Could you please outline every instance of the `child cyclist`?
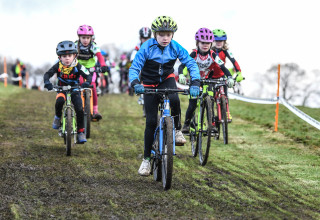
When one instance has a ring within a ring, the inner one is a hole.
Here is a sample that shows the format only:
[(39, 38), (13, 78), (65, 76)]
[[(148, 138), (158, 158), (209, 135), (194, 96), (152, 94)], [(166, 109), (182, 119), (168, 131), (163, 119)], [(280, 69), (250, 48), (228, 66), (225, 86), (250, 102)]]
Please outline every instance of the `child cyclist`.
[[(177, 58), (184, 64), (185, 64), (190, 72), (191, 80), (190, 92), (191, 96), (198, 96), (199, 94), (200, 78), (198, 66), (194, 60), (189, 55), (186, 50), (175, 41), (172, 38), (177, 29), (177, 24), (171, 17), (165, 16), (158, 16), (153, 22), (151, 28), (155, 37), (145, 42), (137, 53), (129, 70), (129, 78), (132, 86), (137, 94), (144, 92), (144, 87), (162, 89), (166, 88), (175, 89), (177, 88), (174, 76), (174, 69), (173, 67)], [(146, 125), (144, 139), (144, 158), (138, 172), (141, 176), (148, 176), (150, 173), (150, 163), (151, 149), (154, 139), (154, 134), (157, 124), (158, 106), (160, 102), (160, 97), (157, 95), (146, 94), (144, 98), (146, 114)], [(171, 114), (174, 118), (175, 130), (175, 140), (177, 144), (184, 144), (186, 141), (181, 132), (180, 115), (181, 115), (180, 102), (178, 94), (170, 94), (169, 96), (171, 109)], [(144, 85), (140, 84), (139, 74), (141, 70), (141, 80)]]
[[(212, 49), (215, 51), (215, 52), (225, 64), (227, 56), (230, 61), (231, 61), (233, 65), (235, 70), (235, 74), (237, 74), (236, 82), (240, 82), (243, 80), (243, 76), (242, 76), (240, 67), (238, 63), (233, 56), (228, 47), (227, 40), (227, 35), (224, 30), (218, 29), (214, 29), (213, 32), (215, 40), (215, 44)], [(218, 68), (217, 71), (220, 71)]]
[(130, 58), (130, 62), (132, 62), (136, 54), (139, 50), (143, 43), (150, 39), (151, 37), (151, 29), (148, 27), (142, 27), (139, 31), (140, 41), (141, 42), (137, 44), (135, 48), (131, 54)]
[[(200, 70), (200, 74), (202, 79), (213, 78), (228, 77), (227, 82), (229, 87), (233, 87), (234, 81), (230, 73), (226, 67), (224, 66), (224, 62), (210, 49), (215, 39), (212, 31), (207, 28), (201, 28), (196, 32), (195, 37), (197, 49), (193, 50), (193, 51), (190, 55), (196, 62)], [(187, 110), (184, 125), (182, 131), (184, 133), (189, 133), (190, 121), (195, 110), (197, 106), (197, 98), (190, 97), (189, 101), (189, 105)], [(183, 74), (185, 66), (184, 64), (181, 64), (178, 69), (179, 73), (179, 81), (182, 85), (186, 83), (186, 76)], [(220, 70), (218, 71), (214, 71), (215, 68)]]
[[(226, 32), (220, 29), (214, 29), (213, 32), (215, 39), (215, 44), (213, 48), (213, 49), (220, 58), (225, 64), (227, 56), (230, 61), (231, 61), (235, 69), (235, 73), (233, 74), (237, 74), (236, 80), (237, 82), (241, 82), (243, 79), (243, 78), (240, 67), (238, 63), (233, 56), (228, 47), (227, 40), (227, 36)], [(230, 122), (232, 121), (232, 117), (229, 111), (228, 114), (229, 117), (228, 120)], [(217, 69), (214, 70), (219, 72), (220, 70), (216, 68)]]
[(93, 112), (92, 119), (98, 120), (102, 119), (102, 115), (98, 112), (98, 100), (97, 95), (96, 84), (95, 82), (97, 77), (97, 73), (95, 72), (96, 58), (97, 58), (101, 66), (101, 69), (103, 73), (107, 72), (109, 69), (106, 65), (103, 57), (101, 53), (100, 49), (93, 40), (94, 36), (94, 32), (92, 27), (88, 25), (82, 25), (78, 28), (77, 33), (79, 40), (75, 42), (78, 49), (79, 56), (78, 54), (78, 57), (79, 63), (86, 67), (89, 71), (92, 76), (92, 80), (91, 85), (93, 85)]
[[(53, 90), (53, 86), (49, 79), (55, 74), (57, 74), (58, 82), (58, 86), (73, 85), (79, 84), (79, 80), (80, 76), (84, 77), (88, 82), (83, 83), (81, 87), (89, 87), (89, 83), (92, 78), (89, 72), (85, 67), (78, 63), (77, 58), (77, 49), (75, 44), (71, 41), (62, 41), (57, 45), (56, 52), (58, 56), (59, 60), (56, 64), (49, 69), (44, 75), (44, 87), (49, 90)], [(71, 99), (75, 109), (77, 118), (78, 139), (78, 143), (83, 143), (87, 141), (84, 132), (84, 115), (82, 101), (80, 93), (78, 90), (74, 90), (71, 95)], [(64, 103), (66, 100), (66, 93), (61, 92), (56, 95), (55, 114), (54, 120), (51, 128), (59, 129), (61, 122), (62, 110)]]

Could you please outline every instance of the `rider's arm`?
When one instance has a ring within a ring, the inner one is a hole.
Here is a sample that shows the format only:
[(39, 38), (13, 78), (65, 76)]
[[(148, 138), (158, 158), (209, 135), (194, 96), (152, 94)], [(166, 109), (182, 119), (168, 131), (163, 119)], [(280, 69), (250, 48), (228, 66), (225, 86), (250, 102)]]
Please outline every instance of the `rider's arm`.
[[(180, 74), (184, 74), (183, 71), (186, 66), (187, 65), (185, 65), (181, 63), (178, 69), (178, 73)], [(194, 50), (192, 53), (191, 51), (190, 57), (195, 58), (196, 54), (196, 53)]]
[(233, 56), (232, 52), (229, 51), (229, 50), (225, 50), (227, 51), (224, 51), (226, 55), (232, 63), (236, 71), (237, 72), (241, 72), (241, 71), (240, 67), (238, 63)]
[(201, 86), (200, 85), (200, 72), (197, 64), (193, 58), (189, 55), (186, 49), (185, 49), (179, 44), (176, 41), (172, 40), (176, 49), (178, 57), (182, 64), (184, 64), (187, 68), (190, 74), (191, 81), (191, 85)]
[(81, 76), (86, 79), (86, 81), (91, 83), (92, 79), (92, 77), (90, 73), (87, 68), (86, 68), (82, 65), (79, 63), (78, 62), (77, 68)]
[(44, 83), (49, 82), (49, 79), (56, 73), (58, 73), (59, 63), (58, 61), (57, 63), (50, 68), (44, 75)]
[(138, 52), (137, 52), (130, 68), (129, 69), (129, 80), (131, 84), (132, 87), (137, 84), (140, 84), (139, 75), (139, 74), (143, 67), (145, 63), (148, 53), (149, 45), (145, 43), (145, 45), (144, 43)]
[(101, 51), (99, 47), (93, 42), (91, 48), (92, 52), (94, 53), (97, 58), (99, 62), (101, 67), (106, 66), (105, 60), (104, 59), (101, 53)]
[(132, 63), (134, 59), (137, 52), (137, 50), (133, 50), (130, 57), (130, 62)]
[(225, 76), (229, 77), (233, 77), (232, 76), (230, 72), (225, 66), (223, 61), (222, 61), (213, 51), (212, 56), (215, 62), (215, 64), (217, 64), (223, 72)]

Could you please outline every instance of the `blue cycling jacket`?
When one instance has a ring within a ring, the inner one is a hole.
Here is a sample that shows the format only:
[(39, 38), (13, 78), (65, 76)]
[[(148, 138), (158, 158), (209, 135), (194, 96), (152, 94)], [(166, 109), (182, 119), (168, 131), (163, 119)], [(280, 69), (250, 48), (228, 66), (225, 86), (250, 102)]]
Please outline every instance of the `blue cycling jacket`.
[(193, 58), (191, 58), (186, 50), (179, 44), (175, 41), (173, 39), (167, 47), (163, 47), (153, 38), (143, 43), (140, 49), (137, 53), (129, 70), (129, 78), (132, 87), (133, 86), (141, 81), (139, 79), (139, 74), (141, 71), (141, 79), (145, 85), (155, 85), (159, 84), (165, 80), (170, 74), (174, 72), (174, 68), (173, 68), (177, 58), (187, 67), (190, 73), (191, 80), (191, 84), (198, 86), (200, 85), (200, 75), (198, 66)]

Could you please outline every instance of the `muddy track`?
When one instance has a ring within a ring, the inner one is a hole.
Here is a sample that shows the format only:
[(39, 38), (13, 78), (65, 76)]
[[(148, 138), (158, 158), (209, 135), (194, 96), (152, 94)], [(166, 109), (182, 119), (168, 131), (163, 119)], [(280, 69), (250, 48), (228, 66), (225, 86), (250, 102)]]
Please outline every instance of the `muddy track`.
[[(264, 128), (236, 119), (230, 126), (231, 138), (228, 146), (216, 142), (210, 154), (209, 163), (204, 167), (199, 166), (198, 158), (192, 158), (189, 145), (177, 148), (177, 155), (174, 159), (174, 173), (172, 189), (168, 191), (163, 191), (160, 183), (154, 182), (152, 177), (144, 178), (136, 174), (141, 161), (143, 141), (144, 120), (140, 107), (136, 102), (137, 98), (124, 95), (111, 95), (100, 98), (99, 108), (104, 117), (101, 122), (92, 124), (92, 138), (84, 145), (74, 146), (72, 157), (66, 157), (63, 141), (51, 127), (54, 111), (55, 94), (33, 91), (25, 91), (7, 95), (8, 98), (0, 99), (0, 177), (0, 219), (121, 219), (126, 218), (173, 219), (268, 219), (272, 218), (313, 219), (320, 217), (319, 188), (315, 188), (317, 173), (298, 177), (288, 170), (280, 167), (289, 164), (300, 166), (291, 161), (281, 160), (271, 149), (280, 147), (284, 149), (295, 148), (293, 140), (285, 139), (289, 146), (283, 145), (281, 137), (273, 137), (276, 141), (270, 145), (265, 137), (258, 135), (264, 132)], [(308, 156), (313, 152), (298, 151), (293, 154)], [(251, 140), (240, 131), (244, 129), (250, 132)], [(266, 145), (256, 147), (258, 140)], [(312, 158), (309, 163), (317, 163), (318, 159)], [(298, 182), (302, 179), (310, 182), (306, 184)], [(299, 170), (308, 169), (301, 165)], [(271, 131), (267, 131), (268, 135), (273, 135)], [(267, 156), (275, 158), (270, 160)], [(314, 177), (315, 184), (311, 181)], [(237, 130), (240, 125), (242, 129)], [(275, 143), (279, 139), (279, 144)]]

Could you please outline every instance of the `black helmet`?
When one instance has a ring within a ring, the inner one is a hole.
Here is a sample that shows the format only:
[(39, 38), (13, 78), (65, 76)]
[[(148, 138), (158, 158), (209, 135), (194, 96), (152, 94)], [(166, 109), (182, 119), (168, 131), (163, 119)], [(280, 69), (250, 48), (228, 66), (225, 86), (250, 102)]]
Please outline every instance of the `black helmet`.
[(74, 42), (70, 41), (63, 41), (59, 43), (58, 44), (56, 50), (57, 55), (59, 56), (69, 54), (77, 54), (78, 52), (77, 48)]
[(151, 29), (148, 27), (143, 27), (139, 30), (139, 34), (141, 38), (151, 38)]

